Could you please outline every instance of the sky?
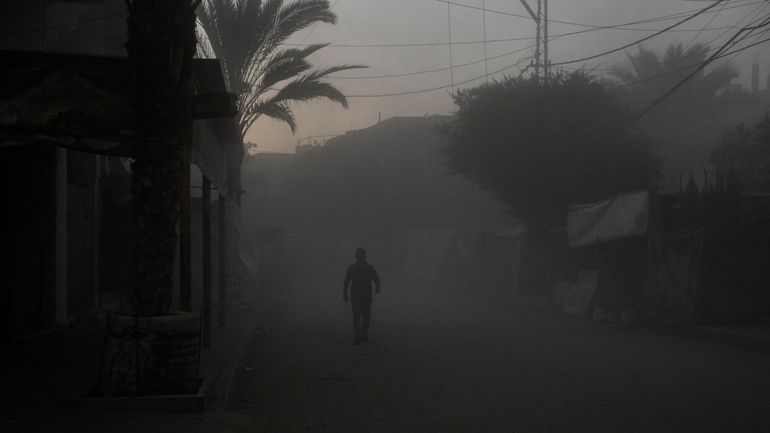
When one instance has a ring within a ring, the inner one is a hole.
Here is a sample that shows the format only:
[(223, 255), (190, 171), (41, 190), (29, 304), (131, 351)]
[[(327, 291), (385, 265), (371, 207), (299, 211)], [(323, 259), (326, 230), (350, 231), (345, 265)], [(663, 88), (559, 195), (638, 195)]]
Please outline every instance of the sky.
[[(518, 74), (534, 53), (535, 24), (532, 20), (507, 14), (528, 15), (520, 0), (452, 0), (453, 4), (438, 0), (329, 0), (338, 18), (337, 25), (321, 24), (296, 33), (286, 44), (331, 43), (310, 58), (315, 67), (343, 64), (362, 64), (369, 68), (340, 72), (330, 81), (349, 97), (349, 109), (321, 100), (293, 105), (299, 127), (293, 135), (286, 124), (267, 118), (260, 118), (248, 133), (245, 140), (257, 144), (259, 151), (292, 153), (299, 142), (305, 144), (373, 125), (381, 118), (448, 114), (453, 110), (451, 79), (458, 89), (476, 86), (489, 79)], [(550, 59), (552, 63), (576, 60), (630, 44), (676, 23), (680, 18), (629, 25), (624, 28), (598, 29), (589, 26), (609, 26), (653, 19), (704, 8), (713, 3), (708, 1), (662, 0), (549, 0)], [(644, 47), (662, 51), (671, 43), (680, 42), (686, 45), (700, 41), (718, 47), (736, 31), (731, 27), (770, 11), (770, 3), (765, 0), (729, 0), (702, 15), (643, 43)], [(769, 43), (747, 50), (728, 60), (739, 69), (740, 77), (735, 81), (748, 86), (751, 64), (756, 60), (760, 65), (760, 77), (768, 76), (770, 61)], [(603, 69), (628, 65), (625, 51), (565, 66)], [(380, 76), (438, 70), (433, 72), (394, 77)], [(370, 46), (389, 44), (434, 44), (422, 46)], [(421, 93), (385, 97), (380, 95), (413, 91)], [(568, 36), (557, 35), (588, 29), (585, 33)], [(487, 8), (487, 13), (460, 5)], [(345, 47), (336, 45), (371, 45), (364, 47)], [(451, 31), (451, 76), (449, 37)], [(760, 88), (764, 88), (764, 78), (760, 78)], [(527, 0), (534, 7), (537, 0)]]

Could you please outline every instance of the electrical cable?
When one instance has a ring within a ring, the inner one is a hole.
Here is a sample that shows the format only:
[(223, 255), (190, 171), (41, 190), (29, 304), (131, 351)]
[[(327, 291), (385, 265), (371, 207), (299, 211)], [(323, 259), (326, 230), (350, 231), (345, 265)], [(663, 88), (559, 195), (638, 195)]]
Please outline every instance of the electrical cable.
[(672, 29), (701, 15), (711, 9), (725, 2), (727, 0), (716, 0), (713, 4), (708, 6), (665, 28), (645, 37), (631, 43), (629, 43), (617, 48), (593, 55), (577, 59), (567, 61), (555, 62), (551, 63), (552, 66), (557, 66), (582, 62), (605, 56), (617, 52), (621, 51), (644, 42), (662, 34)]
[[(705, 42), (705, 45), (709, 47), (707, 51), (710, 52), (716, 48), (711, 48), (712, 43), (726, 34), (731, 29), (740, 29), (739, 25), (750, 18), (755, 18), (761, 11), (770, 5), (765, 1), (762, 1), (760, 6), (759, 6), (750, 12), (733, 25), (726, 28), (729, 30), (724, 30), (718, 35)], [(590, 71), (609, 72), (611, 73), (620, 70), (631, 70), (635, 68), (633, 66), (621, 67), (615, 67), (608, 69), (602, 69), (600, 68), (612, 60), (609, 59), (589, 69)], [(580, 68), (565, 68), (568, 69), (582, 69)]]
[[(330, 76), (329, 78), (346, 80), (359, 79), (371, 79), (394, 78), (440, 72), (452, 69), (452, 67), (442, 67), (428, 70), (376, 75), (347, 77), (341, 76)], [(696, 11), (695, 15), (689, 15), (684, 19), (665, 29), (657, 30), (656, 33), (629, 45), (635, 45), (670, 30), (677, 26), (698, 16), (706, 12), (718, 4), (723, 4), (720, 9), (710, 22), (720, 13), (727, 9), (726, 5), (734, 1), (728, 1), (722, 0), (717, 3), (706, 8)], [(598, 28), (594, 28), (556, 35), (549, 39), (549, 42), (565, 36), (569, 36), (588, 32), (598, 30)], [(533, 47), (535, 45), (531, 45), (522, 49), (519, 49), (489, 58), (487, 59), (494, 59), (504, 57)], [(762, 5), (746, 16), (751, 15), (761, 8), (767, 6), (766, 1), (760, 1), (738, 6), (734, 6), (733, 8), (746, 6), (761, 3)], [(669, 15), (635, 22), (635, 23), (648, 22), (652, 22), (668, 18), (675, 15)], [(473, 65), (483, 62), (483, 59), (454, 66), (455, 68)], [(554, 65), (558, 66), (576, 62), (576, 60), (571, 62), (559, 62)], [(625, 46), (611, 51), (616, 52), (629, 47)], [(429, 45), (444, 45), (447, 43), (435, 43)], [(604, 26), (600, 28), (611, 28), (614, 26)], [(478, 41), (468, 41), (467, 43), (475, 43)], [(487, 42), (498, 41), (504, 41), (502, 40), (493, 40)], [(728, 29), (736, 27), (734, 26), (729, 26)], [(682, 14), (674, 14), (678, 17)], [(741, 21), (746, 20), (745, 16)], [(702, 32), (703, 28), (697, 31)], [(592, 58), (603, 56), (598, 55)], [(414, 46), (413, 43), (408, 46)], [(396, 92), (400, 94), (404, 92)], [(425, 89), (431, 91), (431, 89)]]
[[(707, 59), (699, 64), (696, 69), (689, 74), (676, 85), (662, 95), (657, 98), (645, 108), (636, 115), (636, 119), (642, 118), (675, 92), (693, 77), (718, 58), (723, 51), (733, 47), (749, 37), (753, 31), (770, 25), (770, 17), (766, 17), (763, 22), (755, 26), (747, 26), (738, 31), (713, 54)], [(737, 49), (737, 52), (743, 52), (754, 44)], [(736, 39), (748, 30), (749, 35), (743, 36), (741, 40), (736, 41)]]
[(704, 29), (711, 25), (716, 18), (722, 13), (727, 5), (727, 3), (724, 3), (717, 13), (714, 14), (706, 24), (704, 24), (703, 28), (692, 37), (684, 47), (682, 51), (685, 51), (696, 41), (699, 36), (703, 33)]
[[(426, 89), (380, 94), (370, 94), (346, 95), (346, 97), (353, 98), (368, 98), (398, 96), (425, 93), (444, 89), (450, 87), (450, 85), (444, 85)], [(617, 86), (616, 88), (629, 87), (669, 75), (687, 70), (693, 67), (699, 67), (691, 76), (703, 69), (706, 65), (693, 64), (677, 70), (662, 74), (632, 83)], [(742, 51), (767, 41), (763, 40), (752, 44), (745, 47), (724, 53), (720, 53), (725, 46), (732, 47), (736, 45), (726, 45), (722, 47), (709, 50), (718, 52), (710, 57), (709, 64), (713, 61)], [(494, 75), (509, 69), (515, 67), (532, 56), (520, 60), (513, 64), (505, 67), (492, 73)], [(479, 80), (484, 79), (484, 76), (479, 76), (457, 83), (456, 86)], [(737, 33), (743, 33), (750, 27), (745, 27)], [(749, 35), (734, 43), (737, 44), (746, 39)], [(770, 25), (770, 22), (760, 25), (762, 27)]]
[[(360, 94), (344, 95), (348, 98), (374, 98), (398, 96), (428, 93), (453, 87), (450, 83), (446, 85), (444, 85), (426, 89), (422, 89), (410, 91), (397, 92), (380, 94)], [(490, 73), (490, 75), (495, 75), (497, 74), (518, 66), (526, 60), (532, 60), (532, 55), (519, 60), (515, 63), (502, 68)], [(455, 87), (475, 81), (482, 80), (486, 77), (483, 74), (482, 76), (471, 78), (454, 84)]]
[[(658, 19), (636, 21), (623, 24), (602, 26), (555, 19), (549, 19), (549, 22), (569, 25), (599, 29), (607, 29), (611, 28), (620, 29), (628, 25), (641, 24), (646, 23), (674, 19), (700, 11), (698, 10), (681, 12), (657, 18)], [(531, 20), (532, 16), (507, 12), (486, 8), (487, 12)], [(443, 3), (447, 3), (451, 5), (477, 10), (481, 10), (481, 8), (448, 0), (434, 0)], [(739, 3), (746, 0), (729, 0), (728, 3)], [(646, 29), (630, 29), (626, 28), (623, 30), (632, 30), (637, 31), (641, 30), (646, 31)], [(755, 4), (765, 2), (762, 0), (751, 4)], [(724, 1), (716, 0), (717, 4), (720, 4)], [(749, 4), (734, 7), (743, 7)], [(709, 9), (716, 5), (712, 5)]]
[[(621, 28), (627, 25), (643, 23), (649, 23), (673, 19), (685, 16), (682, 12), (677, 14), (653, 18), (645, 20), (615, 25), (603, 26), (590, 26), (586, 29), (564, 33), (552, 35), (552, 38), (570, 36), (602, 30), (609, 30), (613, 29), (652, 32), (659, 32), (661, 29)], [(351, 44), (331, 43), (324, 48), (399, 48), (433, 46), (445, 46), (450, 44), (447, 42), (435, 42), (433, 43), (382, 43), (360, 44)], [(701, 33), (705, 31), (714, 31), (735, 29), (735, 26), (724, 26), (720, 27), (687, 29), (672, 29), (671, 32), (694, 32)], [(486, 43), (496, 43), (532, 40), (537, 38), (533, 36), (525, 36), (523, 37), (518, 37), (494, 39), (488, 39)], [(469, 45), (482, 44), (486, 41), (480, 40), (472, 40), (468, 41), (462, 41), (452, 42), (452, 45)], [(745, 7), (757, 4), (767, 5), (766, 0), (762, 0), (728, 8), (723, 8), (726, 10)], [(293, 46), (304, 47), (311, 44), (295, 43), (284, 43), (283, 46)]]
[[(657, 79), (662, 78), (683, 72), (700, 65), (700, 63), (693, 63), (674, 70), (630, 82), (619, 84), (611, 88), (611, 90), (615, 90), (634, 87)], [(738, 49), (719, 55), (715, 60), (723, 58), (732, 55), (734, 56), (724, 64), (728, 64), (744, 49)], [(742, 22), (752, 15), (756, 15), (758, 11), (756, 10), (742, 19), (738, 22)], [(706, 50), (706, 52), (713, 52), (719, 49), (719, 48), (709, 46)], [(595, 68), (591, 70), (598, 70), (602, 72), (613, 72), (617, 68), (603, 70)], [(765, 30), (761, 33), (753, 36), (755, 39), (768, 32), (770, 32), (770, 30)], [(573, 70), (578, 70), (582, 68), (563, 67), (563, 68)], [(748, 48), (762, 43), (761, 41), (759, 43), (753, 44), (743, 48)], [(706, 44), (708, 45), (715, 40), (713, 39)]]
[[(461, 64), (457, 64), (452, 67), (445, 67), (426, 70), (390, 74), (363, 76), (351, 76), (347, 77), (343, 76), (329, 76), (328, 78), (344, 80), (361, 79), (395, 78), (399, 77), (419, 75), (438, 72), (446, 71), (452, 68), (458, 68), (478, 64), (484, 62), (484, 58), (481, 59)], [(534, 47), (534, 44), (498, 55), (487, 57), (487, 60), (493, 60), (512, 55)]]
[[(445, 71), (450, 69), (450, 66), (428, 70), (386, 74), (361, 76), (330, 76), (329, 78), (345, 80), (362, 79), (397, 78), (400, 77), (418, 75)], [(575, 35), (597, 30), (598, 29), (585, 29), (578, 31), (554, 35), (549, 39), (549, 43), (562, 37)], [(507, 56), (536, 46), (534, 44), (521, 49), (519, 49), (496, 56), (487, 59), (494, 59)], [(739, 22), (743, 21), (749, 16), (756, 13), (759, 8), (767, 7), (768, 3), (764, 1), (751, 3), (752, 4), (761, 3), (762, 5), (750, 13)], [(483, 62), (483, 59), (453, 66), (456, 67), (462, 67), (477, 64)], [(534, 37), (528, 37), (526, 38), (515, 38), (503, 40), (490, 40), (489, 42), (527, 39), (530, 40)], [(476, 43), (482, 41), (468, 41), (464, 43)], [(731, 29), (736, 28), (736, 26), (721, 27)], [(728, 2), (724, 2), (722, 11)], [(434, 45), (447, 45), (445, 43)], [(658, 33), (665, 30), (657, 30)], [(408, 46), (419, 46), (420, 44)], [(562, 62), (559, 65), (568, 63)], [(654, 17), (652, 20), (658, 19)], [(726, 31), (720, 34), (723, 35)], [(614, 51), (621, 51), (619, 49)]]
[[(683, 72), (700, 65), (700, 62), (690, 64), (677, 69), (645, 78), (629, 82), (618, 84), (610, 88), (610, 90), (617, 90), (625, 88), (631, 88), (638, 85)], [(770, 38), (768, 38), (741, 48), (730, 51), (717, 56), (716, 60), (732, 55), (734, 56), (724, 64), (729, 64), (735, 56), (744, 50), (763, 43), (770, 40)], [(608, 72), (610, 73), (615, 71), (615, 68), (611, 69), (600, 69), (595, 67), (588, 70), (591, 71)], [(573, 71), (585, 69), (585, 67), (576, 67), (562, 66), (562, 69), (573, 70)], [(766, 33), (770, 32), (770, 30), (765, 30), (761, 33), (753, 36), (755, 39)], [(715, 47), (707, 49), (707, 52), (712, 52), (720, 49)]]
[[(587, 25), (574, 23), (573, 25), (577, 25), (590, 28), (581, 30), (559, 34), (552, 35), (553, 38), (576, 35), (595, 31), (613, 29), (635, 31), (658, 32), (663, 29), (652, 29), (632, 28), (624, 27), (628, 25), (650, 23), (665, 21), (687, 16), (687, 13), (679, 13), (614, 25), (600, 26)], [(324, 48), (389, 48), (435, 46), (444, 46), (450, 44), (447, 42), (436, 42), (432, 43), (381, 43), (359, 44), (331, 43)], [(697, 32), (725, 30), (735, 29), (735, 26), (722, 26), (724, 27), (681, 29), (673, 29), (668, 31), (675, 32)], [(486, 43), (498, 43), (516, 41), (533, 40), (537, 38), (533, 36), (493, 39), (487, 40)], [(759, 0), (750, 3), (729, 7), (724, 7), (723, 11), (745, 7), (757, 4), (766, 4), (768, 0)], [(453, 45), (464, 45), (483, 44), (483, 40), (466, 41), (452, 42)], [(284, 43), (283, 46), (295, 46), (304, 47), (311, 44), (297, 43)], [(725, 4), (740, 2), (746, 0), (729, 0)], [(480, 8), (467, 6), (474, 10), (483, 10)]]

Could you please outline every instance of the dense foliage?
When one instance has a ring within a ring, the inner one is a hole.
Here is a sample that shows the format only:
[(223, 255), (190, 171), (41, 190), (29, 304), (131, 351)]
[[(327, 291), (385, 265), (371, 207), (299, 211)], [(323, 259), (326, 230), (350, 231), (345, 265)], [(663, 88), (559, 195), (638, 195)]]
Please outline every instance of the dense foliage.
[(546, 85), (528, 78), (510, 78), (458, 92), (454, 98), (458, 108), (455, 119), (443, 129), (445, 141), (442, 150), (453, 170), (466, 176), (493, 193), (532, 228), (541, 230), (564, 225), (567, 204), (594, 201), (622, 192), (649, 188), (656, 180), (660, 164), (647, 137), (633, 129), (633, 118), (604, 83), (581, 72), (557, 75)]
[(737, 177), (741, 189), (745, 191), (760, 192), (770, 192), (770, 116), (766, 114), (763, 120), (751, 127), (740, 124), (729, 129), (723, 134), (721, 142), (711, 151), (710, 162), (721, 172), (734, 172)]
[[(725, 129), (738, 122), (759, 120), (764, 108), (757, 97), (732, 86), (731, 82), (738, 75), (737, 70), (728, 63), (702, 70), (689, 77), (710, 55), (713, 51), (708, 45), (701, 43), (686, 44), (677, 43), (669, 45), (663, 52), (641, 47), (627, 55), (627, 62), (612, 69), (613, 85), (623, 103), (636, 112), (644, 110), (660, 97), (669, 94), (665, 99), (640, 119), (638, 127), (648, 133), (654, 140), (661, 157), (665, 159), (666, 189), (673, 190), (678, 189), (679, 180), (701, 172), (709, 157), (709, 152)], [(682, 83), (674, 93), (668, 93)]]
[[(634, 109), (640, 110), (685, 80), (709, 57), (711, 49), (706, 44), (698, 43), (687, 46), (678, 43), (670, 45), (661, 56), (654, 51), (640, 46), (635, 54), (627, 54), (629, 66), (614, 67), (612, 74), (622, 82), (624, 96)], [(719, 109), (721, 101), (720, 94), (737, 75), (736, 70), (728, 65), (708, 71), (701, 70), (691, 77), (673, 94), (662, 103), (658, 111), (665, 111), (665, 115), (680, 118), (691, 116), (696, 112), (700, 114)]]

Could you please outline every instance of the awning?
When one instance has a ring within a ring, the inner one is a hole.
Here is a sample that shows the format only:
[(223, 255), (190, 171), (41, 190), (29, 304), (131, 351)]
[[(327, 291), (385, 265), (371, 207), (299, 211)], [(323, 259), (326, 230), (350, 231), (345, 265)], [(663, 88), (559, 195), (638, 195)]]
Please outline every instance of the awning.
[(637, 236), (642, 236), (646, 234), (649, 220), (649, 195), (646, 191), (625, 194), (594, 203), (579, 205), (571, 205), (568, 209), (567, 227), (569, 246), (574, 247), (587, 246), (601, 242)]
[(132, 141), (134, 136), (133, 123), (133, 90), (128, 59), (44, 53), (0, 51), (4, 65), (0, 71), (0, 147), (42, 141), (80, 150), (118, 156), (131, 156)]
[[(80, 151), (132, 158), (135, 140), (133, 103), (135, 99), (130, 60), (126, 57), (111, 57), (0, 50), (3, 66), (0, 70), (0, 147), (48, 143)], [(232, 118), (195, 119), (192, 146), (192, 159), (223, 194), (235, 197), (240, 190), (240, 167), (243, 149), (239, 129)], [(219, 61), (215, 59), (193, 59), (192, 95), (213, 93), (226, 91)]]

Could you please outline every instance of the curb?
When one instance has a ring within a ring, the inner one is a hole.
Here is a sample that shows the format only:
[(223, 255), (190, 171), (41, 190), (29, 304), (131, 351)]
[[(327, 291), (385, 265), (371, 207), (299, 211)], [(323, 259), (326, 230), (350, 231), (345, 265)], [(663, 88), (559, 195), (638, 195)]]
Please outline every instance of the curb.
[[(216, 378), (212, 382), (210, 389), (219, 388), (220, 393), (210, 393), (216, 395), (221, 401), (219, 408), (225, 410), (229, 409), (234, 387), (235, 380), (238, 375), (240, 365), (241, 365), (256, 332), (258, 326), (264, 319), (265, 314), (273, 299), (274, 290), (271, 290), (262, 301), (260, 308), (256, 308), (251, 314), (251, 317), (246, 326), (242, 330), (235, 344), (230, 356)], [(209, 409), (215, 409), (215, 407), (210, 407)]]

